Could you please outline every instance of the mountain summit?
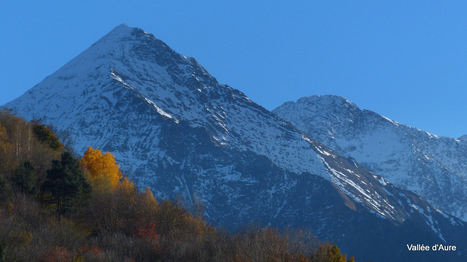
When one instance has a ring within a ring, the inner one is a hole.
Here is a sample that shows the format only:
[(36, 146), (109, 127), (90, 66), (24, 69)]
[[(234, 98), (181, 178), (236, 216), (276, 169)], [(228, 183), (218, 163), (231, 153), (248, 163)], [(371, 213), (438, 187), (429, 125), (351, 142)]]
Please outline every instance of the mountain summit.
[(221, 84), (193, 59), (178, 54), (152, 35), (140, 29), (120, 25), (78, 56), (22, 96), (6, 105), (28, 120), (40, 119), (56, 128), (61, 136), (69, 139), (75, 151), (81, 154), (89, 146), (112, 152), (121, 166), (136, 182), (139, 187), (150, 187), (158, 198), (173, 198), (182, 195), (189, 207), (201, 202), (205, 208), (205, 215), (210, 222), (234, 230), (251, 223), (281, 227), (294, 226), (312, 227), (315, 233), (322, 238), (331, 240), (358, 258), (365, 259), (384, 255), (384, 261), (402, 257), (407, 261), (420, 258), (436, 261), (439, 257), (435, 254), (414, 254), (407, 250), (406, 243), (457, 243), (460, 252), (443, 255), (443, 259), (456, 259), (467, 253), (464, 236), (467, 230), (463, 222), (436, 209), (416, 194), (397, 188), (380, 176), (367, 170), (351, 159), (346, 159), (252, 101), (241, 92), (226, 85)]
[(467, 144), (462, 142), (463, 138), (457, 139), (437, 136), (421, 130), (398, 123), (371, 111), (359, 109), (356, 105), (341, 97), (330, 95), (326, 96), (314, 96), (302, 98), (295, 102), (288, 102), (272, 111), (298, 128), (344, 156), (353, 158), (367, 168), (381, 175), (390, 182), (402, 188), (416, 192), (440, 209), (467, 221)]

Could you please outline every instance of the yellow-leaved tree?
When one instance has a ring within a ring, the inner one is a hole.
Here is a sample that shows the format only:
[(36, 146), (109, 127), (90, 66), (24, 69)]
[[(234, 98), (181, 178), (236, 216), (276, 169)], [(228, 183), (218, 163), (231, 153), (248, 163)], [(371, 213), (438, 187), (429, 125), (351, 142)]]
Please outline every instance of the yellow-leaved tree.
[(81, 167), (88, 180), (91, 183), (93, 190), (103, 190), (116, 189), (120, 185), (122, 178), (122, 174), (119, 169), (120, 165), (116, 163), (114, 156), (111, 153), (107, 152), (103, 154), (101, 150), (89, 147), (80, 162)]

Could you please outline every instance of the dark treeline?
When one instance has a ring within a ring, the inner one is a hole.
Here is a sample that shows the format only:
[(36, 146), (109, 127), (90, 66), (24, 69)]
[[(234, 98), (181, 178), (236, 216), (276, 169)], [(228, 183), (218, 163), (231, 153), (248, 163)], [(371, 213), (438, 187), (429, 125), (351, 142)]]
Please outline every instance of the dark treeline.
[(327, 261), (338, 262), (353, 261), (340, 252), (337, 246), (321, 243), (307, 230), (294, 229), (280, 230), (272, 228), (251, 227), (232, 234), (208, 225), (200, 215), (191, 213), (180, 205), (170, 201), (158, 202), (149, 189), (138, 190), (128, 178), (123, 177), (112, 155), (90, 147), (82, 157), (77, 157), (68, 151), (48, 127), (38, 122), (27, 122), (7, 111), (0, 111), (0, 261), (208, 261)]

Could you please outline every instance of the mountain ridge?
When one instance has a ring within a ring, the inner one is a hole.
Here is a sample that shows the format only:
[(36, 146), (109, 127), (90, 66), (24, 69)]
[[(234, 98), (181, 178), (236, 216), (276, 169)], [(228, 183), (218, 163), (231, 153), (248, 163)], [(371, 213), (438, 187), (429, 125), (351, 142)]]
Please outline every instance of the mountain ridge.
[(312, 96), (299, 99), (295, 102), (288, 102), (277, 108), (273, 112), (344, 156), (351, 157), (355, 159), (364, 166), (383, 176), (389, 181), (403, 188), (419, 193), (439, 208), (461, 218), (465, 221), (467, 212), (465, 203), (467, 192), (467, 168), (464, 164), (467, 160), (467, 147), (458, 139), (437, 136), (422, 130), (399, 123), (369, 110), (362, 110), (344, 98), (336, 96)]

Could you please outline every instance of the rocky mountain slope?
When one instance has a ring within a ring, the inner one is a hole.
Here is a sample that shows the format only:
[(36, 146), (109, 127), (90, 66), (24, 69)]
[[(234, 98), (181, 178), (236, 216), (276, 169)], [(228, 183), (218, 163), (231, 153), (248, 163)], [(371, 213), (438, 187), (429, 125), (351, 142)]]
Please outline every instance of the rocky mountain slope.
[(367, 170), (354, 161), (344, 158), (252, 101), (241, 92), (226, 85), (221, 84), (193, 59), (178, 54), (152, 35), (140, 29), (120, 25), (78, 56), (22, 96), (6, 105), (28, 120), (39, 119), (54, 126), (64, 138), (68, 138), (75, 150), (81, 154), (89, 146), (112, 152), (125, 171), (142, 187), (149, 186), (158, 198), (173, 198), (182, 195), (189, 206), (201, 201), (205, 207), (205, 215), (210, 222), (234, 230), (251, 223), (281, 227), (292, 226), (312, 227), (317, 235), (340, 245), (345, 252), (355, 254), (357, 258), (368, 259), (385, 254), (383, 261), (402, 256), (407, 262), (419, 255), (433, 259), (437, 255), (408, 252), (406, 243), (451, 243), (459, 246), (459, 252), (444, 253), (443, 258), (455, 260), (467, 254), (465, 234), (467, 230), (463, 222), (436, 209), (419, 196), (396, 187), (378, 175)]
[(341, 97), (329, 95), (330, 96), (314, 96), (302, 98), (295, 102), (288, 102), (272, 111), (276, 114), (342, 155), (353, 158), (359, 163), (376, 173), (381, 175), (390, 182), (402, 188), (418, 193), (438, 208), (462, 219), (467, 221), (467, 144), (464, 138), (456, 139), (445, 137), (440, 137), (412, 127), (398, 123), (371, 111), (359, 109), (356, 105)]

